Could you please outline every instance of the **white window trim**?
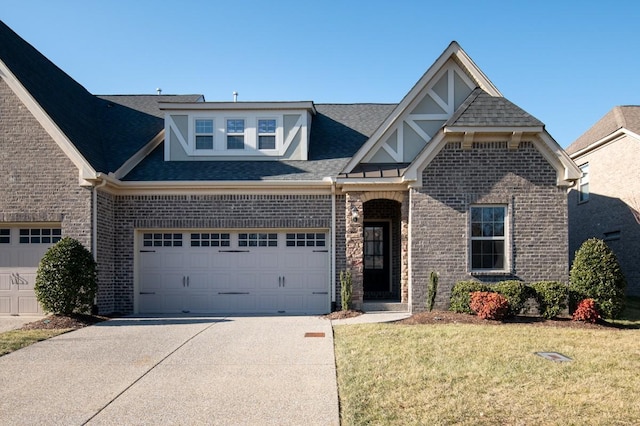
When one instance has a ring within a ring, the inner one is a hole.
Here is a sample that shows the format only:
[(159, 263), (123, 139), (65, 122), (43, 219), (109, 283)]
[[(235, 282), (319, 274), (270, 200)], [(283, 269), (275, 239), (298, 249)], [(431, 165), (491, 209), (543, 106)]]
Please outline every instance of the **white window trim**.
[[(249, 146), (250, 148), (249, 142), (251, 138), (248, 138), (248, 131), (247, 121), (248, 121), (246, 117), (232, 116), (234, 117), (225, 117), (224, 122), (224, 151), (231, 152), (241, 152), (246, 151)], [(243, 133), (236, 133), (228, 132), (228, 121), (232, 121), (235, 120), (243, 120)], [(228, 136), (243, 136), (243, 148), (228, 148)]]
[[(207, 154), (211, 155), (215, 152), (216, 140), (215, 134), (216, 132), (216, 121), (214, 117), (207, 117), (196, 116), (192, 117), (193, 125), (191, 153), (200, 155)], [(196, 133), (196, 120), (210, 120), (212, 123), (212, 133)], [(198, 149), (196, 146), (196, 138), (201, 135), (204, 136), (212, 136), (212, 149)]]
[[(580, 204), (588, 202), (590, 197), (590, 167), (588, 162), (579, 166), (579, 168), (583, 174), (578, 181), (578, 204)], [(583, 190), (586, 185), (587, 190), (585, 191)], [(584, 170), (586, 167), (586, 172)]]
[[(467, 239), (468, 255), (468, 272), (474, 275), (506, 275), (512, 272), (511, 268), (512, 260), (511, 236), (512, 232), (511, 225), (511, 210), (510, 205), (504, 204), (471, 204), (468, 209), (467, 231), (468, 233)], [(472, 237), (472, 221), (471, 208), (490, 208), (501, 207), (505, 209), (504, 222), (504, 234), (503, 238), (487, 237)], [(472, 243), (477, 240), (504, 240), (504, 264), (502, 269), (473, 269), (473, 256)]]
[[(283, 143), (282, 138), (283, 128), (283, 124), (281, 124), (281, 120), (274, 116), (258, 116), (255, 120), (255, 149), (261, 152), (274, 153), (279, 154), (281, 150)], [(259, 128), (259, 122), (262, 120), (275, 120), (275, 133), (260, 133)], [(259, 148), (259, 140), (260, 136), (275, 136), (275, 147), (272, 149), (263, 149)]]

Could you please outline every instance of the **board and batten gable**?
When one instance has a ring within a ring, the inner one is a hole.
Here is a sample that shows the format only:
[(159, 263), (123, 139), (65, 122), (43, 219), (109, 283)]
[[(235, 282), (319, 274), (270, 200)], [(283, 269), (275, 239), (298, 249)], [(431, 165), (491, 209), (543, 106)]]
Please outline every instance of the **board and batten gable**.
[(422, 90), (409, 105), (393, 126), (389, 127), (382, 136), (379, 141), (363, 159), (363, 163), (411, 163), (443, 125), (454, 113), (474, 89), (476, 85), (463, 70), (453, 59), (449, 59), (444, 66)]
[[(312, 102), (263, 102), (213, 103), (198, 102), (165, 104), (161, 106), (165, 113), (165, 161), (222, 161), (245, 160), (307, 160), (312, 117), (315, 112), (315, 108)], [(264, 136), (271, 138), (272, 146), (260, 147), (259, 140)], [(208, 137), (207, 146), (196, 146), (196, 136)], [(230, 138), (236, 138), (235, 142), (240, 143), (241, 147), (230, 147)], [(198, 133), (197, 124), (204, 124), (205, 133)], [(230, 132), (232, 123), (234, 123), (233, 133)]]

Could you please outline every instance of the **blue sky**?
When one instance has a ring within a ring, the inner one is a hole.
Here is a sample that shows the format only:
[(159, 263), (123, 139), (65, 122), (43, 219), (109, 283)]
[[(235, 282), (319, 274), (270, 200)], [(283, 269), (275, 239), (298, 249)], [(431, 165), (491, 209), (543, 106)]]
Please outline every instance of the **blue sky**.
[(354, 0), (288, 1), (235, 1), (59, 0), (2, 0), (0, 19), (94, 94), (130, 94), (153, 93), (158, 86), (167, 94), (204, 94), (207, 101), (231, 101), (233, 91), (239, 92), (239, 100), (282, 101), (311, 100), (317, 103), (398, 103), (452, 40), (456, 40), (506, 97), (545, 123), (548, 130), (564, 148), (616, 105), (640, 104), (640, 30), (640, 1), (455, 1), (362, 1)]

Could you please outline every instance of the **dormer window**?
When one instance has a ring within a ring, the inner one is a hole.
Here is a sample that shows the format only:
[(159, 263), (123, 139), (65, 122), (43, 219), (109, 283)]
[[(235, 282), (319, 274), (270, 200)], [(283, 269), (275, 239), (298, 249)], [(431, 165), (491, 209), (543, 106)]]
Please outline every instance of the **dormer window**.
[(245, 148), (245, 119), (227, 119), (226, 122), (227, 144), (227, 149), (231, 150), (236, 149), (240, 150)]
[(214, 146), (213, 142), (214, 134), (214, 123), (212, 119), (195, 119), (195, 150), (212, 150)]
[(263, 150), (276, 148), (276, 119), (258, 119), (258, 149)]

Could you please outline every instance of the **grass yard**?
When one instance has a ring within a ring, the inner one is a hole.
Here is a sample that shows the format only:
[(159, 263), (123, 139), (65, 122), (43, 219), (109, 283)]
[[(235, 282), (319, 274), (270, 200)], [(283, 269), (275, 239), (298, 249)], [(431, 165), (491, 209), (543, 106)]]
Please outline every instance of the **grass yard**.
[[(365, 324), (334, 326), (334, 332), (342, 425), (382, 424), (409, 425), (601, 425), (605, 424), (634, 425), (640, 421), (640, 373), (640, 330), (626, 329), (591, 329), (540, 327), (524, 324), (484, 325), (460, 324), (424, 325)], [(554, 351), (572, 358), (573, 362), (552, 362), (535, 355), (538, 351)]]
[(0, 333), (0, 356), (4, 355), (32, 344), (64, 333), (71, 329), (39, 329), (37, 330), (14, 330), (2, 333)]

